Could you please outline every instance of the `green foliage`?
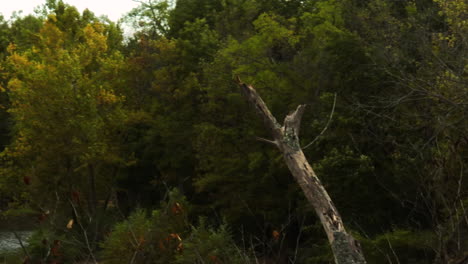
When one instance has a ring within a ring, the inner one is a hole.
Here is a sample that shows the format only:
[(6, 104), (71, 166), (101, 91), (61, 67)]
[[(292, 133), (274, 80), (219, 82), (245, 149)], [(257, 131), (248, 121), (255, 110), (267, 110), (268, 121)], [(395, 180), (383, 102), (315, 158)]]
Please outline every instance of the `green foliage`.
[(103, 262), (108, 264), (125, 262), (148, 263), (202, 263), (206, 261), (229, 261), (229, 263), (250, 263), (245, 253), (236, 247), (226, 226), (222, 225), (219, 229), (213, 229), (208, 227), (204, 219), (201, 219), (197, 227), (190, 228), (187, 217), (190, 212), (190, 206), (185, 199), (176, 189), (169, 193), (168, 201), (161, 203), (160, 208), (153, 211), (149, 218), (143, 209), (136, 210), (124, 221), (116, 224), (113, 230), (102, 244), (103, 250), (102, 254)]
[(240, 263), (244, 264), (253, 263), (246, 254), (244, 250), (237, 247), (226, 224), (221, 225), (217, 230), (208, 226), (207, 227), (206, 219), (200, 218), (198, 226), (191, 229), (190, 236), (183, 243), (184, 248), (181, 254), (177, 256), (175, 263), (181, 264), (198, 263)]
[(378, 263), (384, 259), (385, 259), (389, 262), (398, 261), (402, 263), (432, 263), (433, 255), (433, 251), (429, 249), (434, 246), (435, 238), (433, 233), (422, 231), (417, 232), (408, 230), (396, 230), (391, 232), (379, 235), (373, 239), (366, 239), (362, 240), (363, 249), (367, 251), (366, 257), (369, 263)]
[[(29, 163), (29, 168), (17, 169), (16, 178), (30, 177), (39, 191), (49, 190), (51, 196), (57, 191), (70, 191), (70, 186), (83, 184), (78, 181), (74, 183), (71, 174), (83, 174), (78, 170), (85, 166), (95, 166), (119, 162), (116, 149), (117, 145), (113, 144), (112, 131), (119, 127), (118, 121), (125, 118), (124, 112), (119, 107), (122, 97), (113, 92), (116, 83), (111, 83), (112, 78), (117, 75), (121, 58), (117, 53), (107, 51), (106, 39), (102, 32), (102, 26), (98, 24), (88, 25), (81, 29), (83, 36), (82, 43), (77, 43), (73, 49), (66, 48), (69, 33), (61, 31), (55, 24), (56, 19), (52, 17), (44, 25), (39, 36), (40, 42), (32, 49), (22, 53), (16, 51), (13, 45), (10, 50), (11, 55), (7, 59), (7, 66), (10, 71), (10, 80), (8, 84), (9, 97), (12, 105), (9, 110), (15, 120), (16, 139), (3, 154), (20, 164)], [(68, 188), (59, 183), (68, 177)]]
[(131, 214), (126, 220), (115, 225), (111, 233), (102, 244), (103, 250), (102, 256), (108, 264), (116, 263), (129, 262), (140, 249), (145, 241), (145, 236), (151, 231), (150, 226), (150, 220), (147, 219), (145, 211), (140, 209)]
[[(250, 263), (250, 255), (257, 256), (259, 262), (331, 263), (333, 258), (320, 224), (276, 149), (254, 139), (269, 136), (233, 81), (237, 76), (255, 87), (279, 121), (300, 103), (309, 105), (302, 121), (300, 141), (306, 155), (342, 215), (348, 229), (357, 231), (369, 263), (453, 263), (464, 258), (468, 249), (466, 214), (468, 185), (464, 178), (467, 172), (467, 41), (466, 3), (459, 0), (390, 1), (386, 0), (328, 0), (310, 1), (288, 0), (212, 0), (142, 1), (124, 20), (133, 24), (135, 35), (125, 40), (119, 24), (96, 16), (89, 9), (79, 13), (76, 8), (61, 1), (47, 0), (34, 16), (14, 16), (9, 22), (0, 17), (0, 207), (4, 217), (42, 219), (29, 247), (35, 260), (71, 262), (84, 260), (92, 254), (105, 263), (223, 263)], [(46, 255), (60, 241), (60, 258)], [(71, 229), (65, 228), (71, 218), (76, 222)], [(226, 219), (218, 228), (214, 219)], [(166, 195), (171, 188), (180, 190)]]
[(211, 0), (176, 0), (175, 3), (175, 8), (171, 12), (169, 19), (170, 35), (173, 36), (178, 36), (179, 32), (184, 28), (186, 22), (192, 23), (198, 19), (206, 18), (209, 26), (213, 26), (215, 22), (214, 19), (214, 14), (222, 8), (221, 3), (223, 1)]
[(47, 261), (52, 262), (52, 261), (68, 263), (72, 262), (77, 259), (79, 259), (85, 250), (85, 246), (78, 243), (72, 238), (71, 234), (66, 232), (44, 228), (35, 231), (28, 240), (27, 250), (31, 261), (36, 262)]
[(166, 0), (162, 1), (157, 1), (150, 0), (146, 1), (142, 1), (140, 6), (131, 10), (125, 18), (126, 21), (131, 23), (134, 28), (139, 28), (141, 33), (146, 34), (150, 36), (154, 39), (160, 36), (164, 36), (168, 34), (169, 28), (168, 21), (170, 17), (170, 11), (171, 1)]
[(13, 250), (15, 251), (1, 252), (0, 253), (0, 259), (5, 263), (21, 263), (24, 259), (23, 255), (24, 253), (19, 250)]
[(24, 17), (19, 17), (13, 21), (11, 25), (9, 30), (9, 34), (5, 34), (4, 37), (9, 36), (8, 43), (7, 44), (14, 43), (17, 48), (22, 51), (26, 50), (30, 48), (35, 44), (36, 44), (38, 39), (36, 35), (39, 31), (42, 26), (42, 20), (39, 18), (32, 15), (29, 15)]

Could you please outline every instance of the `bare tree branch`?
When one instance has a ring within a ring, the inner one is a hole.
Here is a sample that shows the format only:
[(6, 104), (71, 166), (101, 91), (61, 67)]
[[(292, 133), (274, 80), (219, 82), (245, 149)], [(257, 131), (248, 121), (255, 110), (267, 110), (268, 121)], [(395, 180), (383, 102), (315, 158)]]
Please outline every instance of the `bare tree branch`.
[(273, 140), (269, 140), (264, 138), (258, 137), (256, 137), (256, 140), (270, 144), (274, 145), (274, 146), (278, 147), (278, 146), (277, 142)]
[(238, 85), (242, 88), (242, 92), (247, 99), (251, 106), (255, 108), (257, 112), (261, 113), (261, 117), (265, 124), (274, 135), (274, 138), (281, 137), (282, 132), (281, 131), (281, 127), (274, 116), (273, 116), (263, 100), (257, 93), (255, 89), (251, 86), (241, 82), (241, 78), (237, 77), (237, 81)]
[(308, 144), (304, 147), (301, 149), (305, 149), (307, 148), (317, 141), (325, 132), (328, 128), (330, 123), (331, 123), (335, 109), (336, 103), (337, 94), (335, 92), (334, 99), (334, 100), (331, 112), (328, 120), (327, 123), (320, 133), (316, 136), (314, 140), (313, 140)]

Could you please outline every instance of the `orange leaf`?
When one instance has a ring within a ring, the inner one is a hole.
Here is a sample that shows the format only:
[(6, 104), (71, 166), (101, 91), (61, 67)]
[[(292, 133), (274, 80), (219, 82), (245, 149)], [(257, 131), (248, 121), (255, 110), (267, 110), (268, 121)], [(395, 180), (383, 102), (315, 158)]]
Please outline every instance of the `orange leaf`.
[(27, 176), (25, 176), (23, 177), (23, 181), (26, 185), (30, 185), (31, 183), (31, 178)]
[(179, 252), (182, 252), (183, 250), (183, 245), (181, 241), (177, 246), (176, 250)]
[(42, 213), (36, 218), (38, 218), (38, 222), (40, 223), (44, 221), (47, 217), (47, 214), (43, 213)]
[(162, 250), (166, 251), (166, 247), (164, 245), (163, 241), (160, 240), (158, 244), (158, 247)]
[(56, 257), (59, 256), (60, 256), (59, 247), (57, 246), (55, 246), (51, 248), (51, 255)]
[(172, 238), (176, 239), (180, 241), (182, 241), (182, 240), (179, 235), (175, 233), (171, 233), (170, 236)]
[(80, 193), (77, 191), (72, 191), (71, 194), (73, 202), (78, 203), (80, 203)]
[(173, 214), (177, 214), (175, 215), (182, 213), (183, 211), (183, 210), (180, 204), (176, 202), (171, 209)]
[(213, 263), (217, 264), (221, 264), (221, 262), (217, 256), (211, 255), (210, 254), (209, 258), (212, 262)]
[(280, 236), (280, 234), (277, 230), (273, 230), (272, 233), (273, 238), (275, 241), (279, 241), (278, 240)]
[(72, 219), (70, 219), (66, 227), (68, 228), (66, 229), (72, 229), (74, 222), (74, 220)]

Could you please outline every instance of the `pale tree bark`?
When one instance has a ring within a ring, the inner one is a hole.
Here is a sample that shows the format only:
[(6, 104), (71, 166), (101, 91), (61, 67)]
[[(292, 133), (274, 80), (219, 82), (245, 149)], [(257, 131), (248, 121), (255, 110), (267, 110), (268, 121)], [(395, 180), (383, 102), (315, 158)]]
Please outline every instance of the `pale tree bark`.
[(307, 199), (313, 207), (322, 224), (327, 236), (333, 252), (336, 264), (365, 264), (366, 262), (359, 243), (345, 230), (342, 219), (327, 192), (319, 179), (308, 162), (299, 144), (299, 134), (301, 119), (305, 109), (305, 105), (299, 105), (294, 112), (286, 116), (283, 125), (279, 124), (269, 110), (265, 103), (252, 86), (242, 83), (238, 77), (238, 83), (241, 88), (244, 95), (248, 101), (255, 109), (257, 113), (263, 120), (265, 124), (272, 136), (274, 140), (260, 139), (261, 140), (273, 144), (281, 151), (285, 161), (294, 178), (300, 186)]

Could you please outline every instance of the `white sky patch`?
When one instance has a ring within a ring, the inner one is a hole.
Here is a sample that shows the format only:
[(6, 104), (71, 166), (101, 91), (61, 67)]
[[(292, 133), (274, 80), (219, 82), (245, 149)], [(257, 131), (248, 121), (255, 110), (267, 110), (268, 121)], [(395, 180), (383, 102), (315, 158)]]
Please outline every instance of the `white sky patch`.
[[(87, 8), (97, 16), (106, 15), (111, 20), (115, 22), (133, 8), (137, 7), (139, 4), (131, 0), (64, 0), (64, 2), (76, 7), (80, 13)], [(13, 11), (18, 11), (22, 10), (22, 16), (33, 13), (35, 7), (45, 4), (45, 0), (0, 0), (0, 13), (8, 20), (11, 16)]]

